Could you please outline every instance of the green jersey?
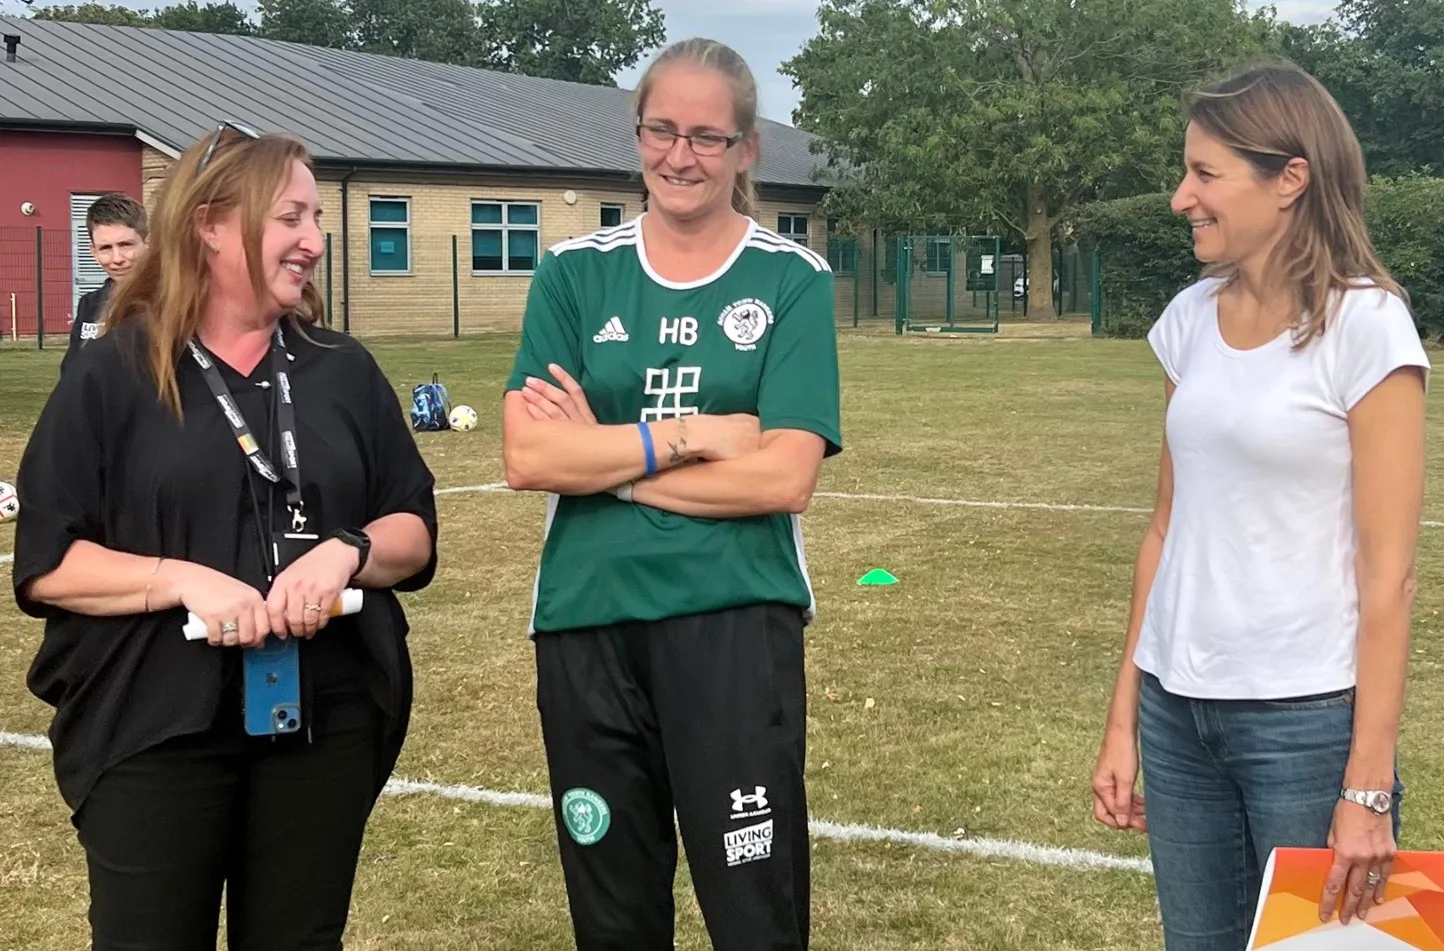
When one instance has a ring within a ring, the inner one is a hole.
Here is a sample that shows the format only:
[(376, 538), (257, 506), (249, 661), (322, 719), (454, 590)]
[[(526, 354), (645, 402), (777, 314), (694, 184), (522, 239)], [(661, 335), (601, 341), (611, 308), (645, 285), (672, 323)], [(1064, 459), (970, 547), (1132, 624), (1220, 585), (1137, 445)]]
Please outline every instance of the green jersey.
[[(577, 380), (600, 424), (638, 423), (683, 415), (746, 413), (758, 416), (763, 430), (801, 429), (823, 437), (829, 457), (841, 450), (833, 275), (822, 256), (753, 223), (727, 262), (711, 277), (682, 284), (661, 278), (649, 265), (639, 219), (552, 246), (538, 263), (526, 306), (521, 345), (506, 389), (521, 389), (529, 375), (555, 383), (547, 367), (556, 362)], [(769, 601), (799, 605), (811, 617), (815, 604), (806, 566), (799, 517), (783, 513), (720, 520), (679, 515), (602, 493), (588, 496), (549, 496), (543, 549), (535, 589), (531, 631), (554, 631), (637, 620), (647, 621)]]

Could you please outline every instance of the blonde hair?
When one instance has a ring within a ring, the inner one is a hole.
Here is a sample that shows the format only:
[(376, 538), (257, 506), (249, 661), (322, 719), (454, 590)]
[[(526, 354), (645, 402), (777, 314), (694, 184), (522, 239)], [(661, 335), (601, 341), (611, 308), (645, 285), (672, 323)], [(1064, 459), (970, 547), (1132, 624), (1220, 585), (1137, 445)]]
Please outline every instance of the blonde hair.
[[(249, 277), (257, 300), (265, 300), (269, 293), (262, 267), (261, 239), (278, 190), (291, 177), (294, 160), (313, 168), (312, 157), (297, 138), (271, 133), (254, 139), (227, 128), (205, 168), (197, 175), (197, 169), (212, 140), (210, 133), (192, 145), (177, 161), (158, 192), (148, 250), (130, 275), (116, 287), (109, 309), (108, 332), (131, 323), (144, 330), (146, 363), (160, 399), (180, 418), (181, 408), (175, 367), (187, 343), (197, 335), (212, 286), (207, 252), (197, 228), (202, 216), (214, 218), (238, 208)], [(322, 321), (325, 303), (313, 282), (305, 284), (301, 302), (288, 316), (297, 327)]]
[[(755, 79), (744, 59), (733, 49), (719, 41), (703, 38), (691, 38), (673, 44), (660, 53), (647, 68), (635, 92), (636, 118), (641, 119), (649, 96), (656, 84), (659, 70), (672, 63), (686, 63), (716, 71), (728, 79), (732, 87), (735, 125), (744, 138), (752, 135), (758, 122), (758, 93)], [(753, 216), (757, 205), (757, 195), (750, 168), (737, 174), (732, 195), (732, 207), (741, 214)]]
[[(1300, 315), (1295, 324), (1295, 347), (1300, 347), (1322, 334), (1340, 307), (1345, 289), (1363, 279), (1408, 301), (1407, 296), (1378, 258), (1368, 234), (1363, 208), (1367, 175), (1362, 150), (1345, 114), (1323, 85), (1306, 72), (1290, 63), (1267, 63), (1251, 67), (1190, 95), (1185, 103), (1188, 120), (1247, 160), (1260, 180), (1276, 179), (1294, 157), (1306, 160), (1309, 168), (1309, 183), (1295, 202), (1292, 222), (1271, 255), (1269, 266), (1294, 288)], [(1231, 283), (1239, 277), (1236, 263), (1220, 262), (1206, 267), (1203, 274)]]

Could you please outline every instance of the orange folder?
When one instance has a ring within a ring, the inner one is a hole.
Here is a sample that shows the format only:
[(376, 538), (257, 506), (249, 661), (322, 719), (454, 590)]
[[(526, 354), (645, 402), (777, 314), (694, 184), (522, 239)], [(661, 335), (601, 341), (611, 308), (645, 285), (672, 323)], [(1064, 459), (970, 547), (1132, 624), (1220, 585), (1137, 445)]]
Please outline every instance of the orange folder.
[(1444, 951), (1444, 853), (1401, 851), (1397, 856), (1386, 887), (1384, 903), (1372, 905), (1364, 922), (1353, 918), (1346, 927), (1339, 922), (1337, 908), (1329, 921), (1320, 921), (1317, 907), (1334, 856), (1330, 849), (1279, 848), (1273, 852), (1266, 866), (1258, 910), (1247, 951), (1409, 951), (1413, 949)]

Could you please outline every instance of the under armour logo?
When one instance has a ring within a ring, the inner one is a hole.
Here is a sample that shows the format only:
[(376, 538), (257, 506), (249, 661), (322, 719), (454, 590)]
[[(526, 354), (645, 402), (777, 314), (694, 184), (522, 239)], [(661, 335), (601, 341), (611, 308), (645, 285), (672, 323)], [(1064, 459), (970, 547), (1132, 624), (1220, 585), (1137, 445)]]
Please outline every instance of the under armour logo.
[(745, 811), (762, 810), (768, 808), (768, 800), (766, 796), (766, 786), (755, 786), (753, 794), (744, 795), (739, 787), (730, 793), (734, 813), (741, 813)]

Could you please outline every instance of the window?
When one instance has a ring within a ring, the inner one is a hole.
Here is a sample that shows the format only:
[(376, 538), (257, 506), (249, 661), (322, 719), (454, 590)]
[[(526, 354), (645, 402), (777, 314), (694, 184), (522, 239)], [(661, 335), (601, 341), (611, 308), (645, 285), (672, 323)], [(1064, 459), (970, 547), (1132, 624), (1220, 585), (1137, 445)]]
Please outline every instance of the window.
[(942, 238), (940, 239), (929, 239), (927, 244), (926, 261), (926, 272), (934, 274), (946, 274), (952, 269), (953, 257), (953, 243), (951, 239)]
[(857, 271), (858, 241), (855, 237), (840, 237), (836, 236), (837, 218), (828, 218), (827, 223), (828, 236), (827, 251), (828, 265), (835, 274), (853, 274)]
[(615, 227), (622, 224), (625, 214), (625, 206), (621, 204), (611, 204), (605, 203), (601, 205), (600, 220), (600, 227), (605, 228)]
[(370, 269), (372, 274), (409, 274), (411, 270), (410, 241), (409, 198), (391, 198), (371, 197), (370, 202), (369, 222), (370, 238)]
[(535, 270), (539, 256), (539, 204), (533, 202), (473, 201), (471, 208), (472, 232), (471, 237), (472, 273), (528, 273)]
[(808, 242), (808, 219), (806, 215), (781, 214), (778, 218), (778, 234), (805, 246)]

